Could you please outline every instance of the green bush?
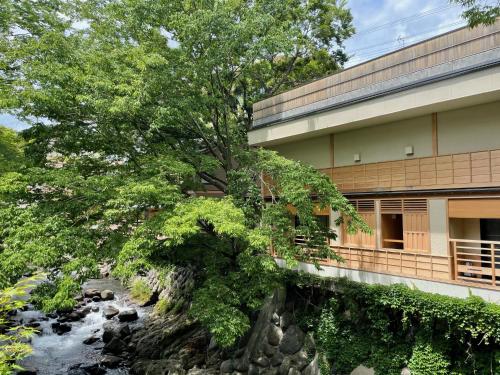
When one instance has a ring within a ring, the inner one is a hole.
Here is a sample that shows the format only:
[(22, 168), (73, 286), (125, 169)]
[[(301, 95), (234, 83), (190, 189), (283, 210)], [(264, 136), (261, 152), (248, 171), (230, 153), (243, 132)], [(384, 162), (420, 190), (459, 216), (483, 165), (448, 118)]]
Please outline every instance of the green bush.
[(23, 368), (16, 363), (30, 354), (31, 354), (31, 346), (25, 342), (37, 331), (35, 329), (22, 326), (9, 327), (8, 322), (8, 315), (10, 311), (24, 307), (26, 304), (26, 298), (27, 290), (34, 286), (31, 282), (35, 279), (25, 279), (14, 286), (0, 290), (0, 374), (5, 375), (13, 374), (16, 371), (22, 370)]
[(153, 293), (146, 280), (141, 278), (137, 278), (132, 281), (130, 290), (130, 294), (133, 299), (138, 303), (143, 304), (149, 301)]

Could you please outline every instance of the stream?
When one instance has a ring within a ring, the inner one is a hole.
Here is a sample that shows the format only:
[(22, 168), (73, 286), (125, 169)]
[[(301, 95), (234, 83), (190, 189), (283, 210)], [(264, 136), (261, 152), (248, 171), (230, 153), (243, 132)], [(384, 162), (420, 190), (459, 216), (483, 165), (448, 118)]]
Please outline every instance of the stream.
[[(109, 301), (92, 301), (85, 305), (96, 311), (92, 311), (82, 319), (71, 323), (71, 331), (60, 335), (52, 331), (52, 324), (58, 321), (53, 318), (49, 318), (42, 312), (35, 310), (19, 311), (14, 318), (24, 324), (28, 323), (41, 324), (37, 329), (41, 332), (33, 336), (31, 342), (33, 353), (22, 361), (21, 364), (26, 370), (33, 371), (25, 373), (41, 375), (49, 375), (86, 374), (78, 369), (78, 365), (87, 366), (99, 363), (103, 356), (101, 352), (104, 345), (102, 339), (103, 325), (107, 320), (103, 314), (103, 309), (109, 306), (122, 310), (133, 308), (137, 311), (139, 318), (135, 321), (128, 323), (132, 332), (141, 326), (150, 309), (140, 307), (130, 301), (127, 291), (118, 280), (108, 279), (89, 280), (82, 289), (110, 290), (114, 292), (114, 299)], [(129, 374), (127, 367), (119, 367), (111, 369), (106, 369), (106, 374), (115, 375)], [(94, 343), (89, 345), (83, 344), (84, 340), (93, 336), (100, 338)], [(112, 319), (117, 320), (117, 316)]]

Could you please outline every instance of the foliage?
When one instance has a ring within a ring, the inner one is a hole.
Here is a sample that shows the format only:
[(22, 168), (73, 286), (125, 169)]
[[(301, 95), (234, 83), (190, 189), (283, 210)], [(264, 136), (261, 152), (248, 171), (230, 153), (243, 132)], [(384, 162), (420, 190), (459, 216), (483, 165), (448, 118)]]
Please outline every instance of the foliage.
[(470, 27), (475, 27), (481, 25), (490, 25), (495, 23), (498, 17), (500, 17), (500, 3), (499, 1), (494, 5), (483, 2), (479, 0), (452, 0), (452, 2), (462, 5), (465, 9), (462, 16), (466, 19)]
[(146, 280), (139, 278), (137, 278), (132, 281), (130, 288), (130, 293), (132, 298), (137, 302), (141, 304), (146, 303), (150, 299), (152, 295), (152, 291), (148, 284)]
[(477, 297), (461, 299), (423, 292), (400, 285), (383, 286), (357, 283), (343, 279), (319, 281), (310, 276), (300, 276), (299, 285), (320, 285), (324, 288), (333, 282), (335, 286), (335, 292), (328, 294), (320, 308), (304, 312), (308, 317), (303, 319), (309, 327), (315, 330), (315, 338), (323, 358), (322, 369), (329, 374), (334, 368), (336, 373), (348, 373), (359, 364), (374, 368), (377, 374), (400, 374), (402, 368), (408, 366), (413, 374), (425, 375), (438, 374), (496, 374), (500, 369), (498, 359), (500, 351), (500, 306), (486, 302)]
[(17, 135), (15, 131), (4, 127), (0, 125), (0, 175), (9, 171), (14, 171), (22, 165), (23, 161), (23, 142), (22, 138)]
[[(0, 180), (0, 266), (3, 271), (0, 285), (11, 285), (25, 272), (41, 268), (50, 270), (56, 288), (44, 308), (68, 308), (76, 286), (96, 273), (98, 262), (117, 262), (113, 273), (127, 281), (152, 269), (167, 268), (171, 265), (193, 265), (199, 273), (190, 313), (208, 327), (222, 345), (229, 345), (250, 326), (248, 317), (279, 282), (282, 274), (268, 253), (269, 243), (291, 266), (298, 259), (334, 256), (324, 241), (336, 234), (320, 226), (314, 215), (315, 205), (339, 211), (351, 230), (368, 230), (348, 203), (327, 178), (307, 166), (283, 158), (272, 152), (248, 148), (246, 135), (252, 121), (252, 104), (264, 97), (340, 69), (347, 59), (342, 42), (354, 32), (351, 14), (344, 1), (248, 0), (168, 1), (130, 0), (52, 1), (4, 0), (0, 6), (0, 110), (14, 112), (33, 125), (22, 134), (26, 142), (25, 153), (31, 168), (3, 175)], [(270, 176), (276, 184), (272, 190), (281, 197), (270, 204), (261, 197), (259, 185), (263, 174)], [(202, 190), (202, 180), (226, 193), (225, 199), (193, 197), (193, 191)], [(317, 249), (314, 255), (294, 243), (296, 233)], [(301, 222), (296, 228), (288, 206), (293, 206)]]
[(28, 342), (29, 338), (37, 331), (32, 328), (20, 325), (12, 327), (8, 325), (9, 321), (8, 314), (13, 310), (19, 309), (26, 305), (27, 297), (26, 299), (27, 290), (34, 286), (35, 278), (29, 278), (21, 281), (10, 287), (0, 290), (0, 374), (4, 375), (12, 374), (16, 371), (22, 370), (22, 367), (15, 363), (27, 356), (31, 353), (31, 348)]

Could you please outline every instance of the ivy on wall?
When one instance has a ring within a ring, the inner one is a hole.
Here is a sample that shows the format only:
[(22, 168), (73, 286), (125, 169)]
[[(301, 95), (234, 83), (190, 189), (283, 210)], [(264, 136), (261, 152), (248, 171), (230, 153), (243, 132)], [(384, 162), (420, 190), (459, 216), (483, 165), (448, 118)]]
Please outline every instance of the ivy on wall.
[(293, 280), (301, 296), (308, 296), (309, 302), (300, 314), (303, 328), (314, 331), (319, 352), (322, 374), (348, 374), (360, 364), (374, 368), (376, 374), (399, 375), (403, 367), (408, 367), (413, 375), (439, 375), (500, 374), (500, 306), (472, 296), (466, 299), (462, 299), (427, 293), (400, 285), (383, 286), (358, 283), (343, 279), (321, 279), (308, 275), (295, 275)]

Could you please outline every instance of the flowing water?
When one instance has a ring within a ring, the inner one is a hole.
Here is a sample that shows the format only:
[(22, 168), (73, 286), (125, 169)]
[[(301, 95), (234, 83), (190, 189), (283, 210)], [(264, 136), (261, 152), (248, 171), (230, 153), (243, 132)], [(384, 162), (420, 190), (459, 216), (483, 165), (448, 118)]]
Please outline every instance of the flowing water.
[[(84, 318), (79, 321), (70, 323), (72, 327), (71, 331), (59, 336), (52, 331), (51, 325), (56, 319), (41, 320), (46, 316), (41, 312), (34, 310), (23, 311), (19, 312), (16, 318), (24, 323), (35, 321), (40, 323), (40, 334), (33, 337), (31, 342), (33, 350), (33, 354), (21, 363), (26, 369), (37, 371), (37, 375), (67, 375), (70, 367), (78, 364), (91, 365), (99, 362), (102, 356), (101, 351), (104, 345), (101, 340), (91, 345), (82, 344), (85, 339), (92, 336), (102, 337), (102, 326), (106, 320), (101, 311), (107, 306), (112, 306), (120, 310), (133, 307), (138, 311), (139, 319), (135, 322), (129, 323), (131, 330), (135, 327), (140, 326), (148, 313), (148, 309), (139, 307), (129, 301), (126, 289), (117, 280), (107, 279), (98, 279), (87, 282), (83, 289), (91, 288), (101, 290), (110, 289), (116, 294), (114, 300), (110, 301), (91, 302), (86, 306), (99, 307), (99, 312), (91, 312)], [(115, 369), (109, 369), (105, 374), (116, 375), (128, 374), (128, 370), (124, 367)]]

